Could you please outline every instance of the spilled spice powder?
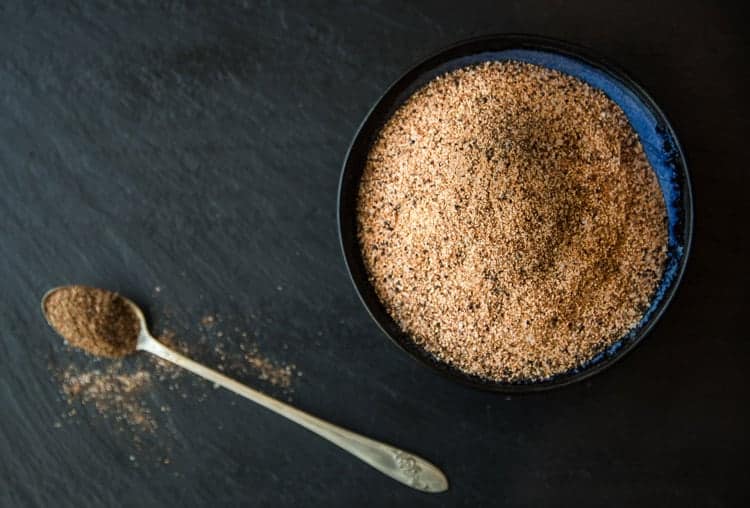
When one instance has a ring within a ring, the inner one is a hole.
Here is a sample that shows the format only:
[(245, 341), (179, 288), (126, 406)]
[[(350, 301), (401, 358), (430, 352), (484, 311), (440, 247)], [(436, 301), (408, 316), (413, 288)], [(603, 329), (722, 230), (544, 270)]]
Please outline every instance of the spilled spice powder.
[(541, 380), (583, 364), (625, 335), (642, 318), (661, 278), (665, 263), (667, 238), (665, 205), (660, 187), (639, 140), (621, 109), (600, 91), (571, 76), (539, 66), (511, 61), (486, 63), (455, 70), (433, 80), (407, 100), (385, 124), (371, 148), (359, 188), (358, 205), (358, 235), (364, 262), (378, 297), (401, 328), (435, 357), (473, 375), (506, 382)]
[(101, 289), (82, 286), (67, 286), (56, 289), (44, 299), (44, 312), (50, 324), (68, 343), (93, 355), (112, 358), (120, 358), (135, 351), (140, 328), (140, 323), (135, 313), (121, 296), (115, 293)]
[(82, 369), (75, 366), (70, 366), (60, 373), (61, 388), (69, 405), (78, 402), (92, 406), (99, 415), (136, 430), (152, 432), (159, 426), (143, 399), (143, 393), (151, 386), (151, 374), (146, 371), (126, 372), (120, 362), (113, 362), (104, 368)]
[(295, 367), (291, 365), (278, 364), (261, 355), (256, 352), (251, 353), (247, 352), (245, 355), (245, 361), (249, 364), (260, 380), (268, 382), (274, 386), (284, 389), (290, 389), (294, 375)]

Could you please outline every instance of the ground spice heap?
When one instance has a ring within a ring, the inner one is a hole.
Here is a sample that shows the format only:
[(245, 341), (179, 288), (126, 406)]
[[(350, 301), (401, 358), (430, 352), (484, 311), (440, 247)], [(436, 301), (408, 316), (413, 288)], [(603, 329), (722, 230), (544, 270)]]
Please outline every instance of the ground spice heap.
[(112, 358), (120, 358), (135, 351), (140, 328), (140, 323), (135, 313), (122, 297), (113, 292), (82, 286), (67, 286), (55, 290), (44, 300), (44, 312), (50, 324), (70, 344), (94, 355)]
[(601, 92), (575, 78), (549, 69), (520, 62), (492, 62), (457, 70), (436, 78), (406, 101), (381, 130), (370, 151), (359, 190), (358, 221), (360, 248), (374, 288), (391, 315), (416, 342), (440, 359), (470, 374), (501, 381), (541, 380), (583, 364), (624, 335), (640, 320), (662, 275), (666, 254), (666, 212), (659, 186), (638, 139), (621, 109)]

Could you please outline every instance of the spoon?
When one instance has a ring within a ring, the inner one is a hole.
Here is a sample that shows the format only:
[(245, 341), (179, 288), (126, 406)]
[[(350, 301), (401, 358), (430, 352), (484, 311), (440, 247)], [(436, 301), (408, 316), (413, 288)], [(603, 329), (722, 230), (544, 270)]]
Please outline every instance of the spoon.
[[(135, 303), (125, 297), (119, 296), (130, 307), (140, 323), (140, 329), (135, 350), (146, 351), (186, 369), (203, 378), (248, 399), (326, 439), (391, 478), (417, 490), (432, 493), (444, 492), (449, 488), (446, 476), (434, 465), (420, 457), (395, 447), (374, 440), (332, 424), (289, 405), (242, 384), (216, 371), (198, 363), (168, 348), (153, 337), (149, 332), (143, 312)], [(45, 303), (48, 297), (60, 288), (53, 288), (42, 297), (42, 311), (51, 327), (55, 328), (47, 315)]]

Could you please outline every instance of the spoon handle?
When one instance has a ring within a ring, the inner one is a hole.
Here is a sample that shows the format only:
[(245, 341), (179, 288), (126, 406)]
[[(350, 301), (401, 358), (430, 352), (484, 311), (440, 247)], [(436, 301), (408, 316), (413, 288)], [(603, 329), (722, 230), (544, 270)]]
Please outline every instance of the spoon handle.
[(386, 475), (417, 490), (434, 493), (446, 491), (448, 487), (447, 478), (437, 467), (422, 458), (397, 448), (363, 436), (327, 422), (242, 384), (214, 370), (200, 364), (168, 348), (143, 331), (138, 340), (138, 349), (146, 351), (184, 368), (205, 379), (221, 386), (266, 408), (300, 425), (335, 444)]

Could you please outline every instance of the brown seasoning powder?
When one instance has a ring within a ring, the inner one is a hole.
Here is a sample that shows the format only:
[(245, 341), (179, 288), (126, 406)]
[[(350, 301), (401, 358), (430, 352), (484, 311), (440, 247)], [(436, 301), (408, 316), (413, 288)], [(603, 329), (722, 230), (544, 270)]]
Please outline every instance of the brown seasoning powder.
[(151, 388), (151, 374), (147, 371), (126, 372), (120, 362), (113, 362), (105, 367), (87, 370), (71, 365), (60, 374), (63, 392), (70, 405), (77, 401), (94, 407), (97, 413), (118, 423), (122, 423), (131, 429), (152, 432), (158, 427), (157, 423), (143, 397), (143, 392)]
[(519, 62), (491, 62), (457, 70), (434, 79), (403, 104), (382, 129), (369, 154), (358, 196), (358, 234), (364, 261), (377, 294), (393, 318), (413, 339), (436, 357), (468, 373), (499, 381), (541, 380), (579, 366), (619, 339), (640, 320), (661, 278), (665, 262), (667, 236), (665, 207), (659, 186), (638, 139), (621, 109), (601, 92), (575, 78), (550, 69)]
[(135, 313), (121, 296), (109, 291), (82, 286), (66, 286), (53, 291), (44, 301), (44, 310), (49, 322), (68, 343), (93, 355), (112, 358), (120, 358), (135, 351), (140, 328), (140, 323)]

